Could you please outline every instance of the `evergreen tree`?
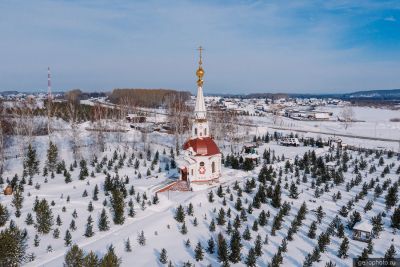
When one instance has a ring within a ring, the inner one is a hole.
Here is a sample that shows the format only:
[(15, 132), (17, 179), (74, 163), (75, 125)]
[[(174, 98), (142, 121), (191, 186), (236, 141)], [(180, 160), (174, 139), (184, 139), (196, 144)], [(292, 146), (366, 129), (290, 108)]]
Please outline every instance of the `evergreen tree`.
[(9, 214), (8, 210), (6, 206), (3, 206), (0, 202), (0, 227), (4, 226), (7, 222), (9, 218)]
[(36, 223), (35, 227), (39, 233), (45, 234), (49, 233), (53, 224), (53, 217), (52, 212), (50, 208), (46, 199), (42, 199), (38, 204), (36, 208)]
[(338, 253), (338, 257), (341, 258), (347, 258), (348, 256), (349, 242), (347, 237), (344, 237), (344, 238), (340, 246)]
[(14, 225), (14, 226), (2, 229), (0, 232), (0, 266), (21, 266), (26, 258), (27, 240), (27, 235), (25, 231), (21, 231), (18, 227)]
[(180, 232), (182, 233), (180, 234), (186, 235), (188, 231), (187, 226), (186, 228), (186, 224), (187, 223), (183, 222)]
[(217, 224), (220, 225), (224, 225), (226, 221), (225, 218), (225, 212), (223, 208), (222, 207), (219, 211), (217, 218)]
[(211, 236), (207, 243), (208, 244), (207, 251), (209, 254), (213, 254), (215, 251), (215, 243), (213, 238)]
[(130, 239), (128, 238), (125, 243), (125, 251), (127, 252), (131, 252), (132, 250), (131, 246)]
[(176, 221), (182, 223), (184, 221), (185, 217), (184, 209), (183, 209), (182, 205), (179, 205), (177, 209), (176, 210), (175, 217), (174, 217)]
[(109, 226), (109, 222), (108, 217), (104, 208), (103, 209), (100, 216), (98, 223), (98, 227), (100, 231), (108, 231), (110, 227)]
[(96, 201), (98, 200), (98, 196), (99, 190), (98, 186), (96, 183), (93, 193), (93, 200)]
[(226, 264), (227, 264), (228, 260), (228, 251), (227, 244), (225, 239), (221, 233), (219, 233), (218, 236), (218, 260), (223, 263)]
[(64, 266), (67, 267), (83, 267), (84, 259), (84, 254), (83, 250), (79, 248), (75, 243), (67, 252), (65, 255)]
[(388, 190), (388, 192), (385, 198), (385, 201), (386, 207), (388, 210), (394, 206), (395, 206), (398, 200), (398, 195), (397, 197), (398, 191), (398, 187), (396, 183), (395, 185), (391, 186)]
[(167, 252), (165, 248), (162, 248), (159, 258), (160, 263), (165, 264), (168, 262)]
[(391, 215), (391, 226), (396, 229), (400, 230), (400, 206), (398, 207), (394, 210), (392, 217)]
[(299, 194), (298, 191), (296, 184), (293, 182), (292, 181), (289, 192), (289, 196), (290, 198), (297, 199)]
[(255, 267), (256, 265), (256, 255), (254, 249), (255, 248), (250, 248), (245, 262), (246, 266), (251, 267)]
[(313, 221), (310, 226), (309, 230), (308, 235), (309, 238), (314, 239), (316, 236), (317, 225), (315, 221)]
[(88, 237), (92, 237), (94, 235), (93, 228), (93, 220), (90, 214), (87, 220), (86, 228), (84, 236)]
[(367, 248), (368, 252), (368, 254), (373, 254), (373, 239), (371, 238), (368, 242)]
[(247, 240), (251, 240), (251, 234), (248, 226), (247, 226), (243, 233), (243, 239), (249, 241)]
[(18, 219), (19, 216), (20, 218), (22, 205), (24, 198), (22, 192), (20, 189), (16, 189), (13, 194), (12, 206), (14, 206), (16, 210), (15, 215)]
[(230, 250), (229, 259), (232, 263), (236, 263), (240, 262), (241, 258), (241, 250), (242, 246), (241, 242), (241, 238), (240, 234), (238, 230), (233, 230), (230, 241)]
[(32, 146), (30, 143), (28, 146), (28, 149), (24, 165), (27, 169), (27, 171), (30, 177), (32, 177), (35, 175), (33, 174), (39, 173), (39, 162), (37, 159), (36, 151)]
[(51, 141), (49, 143), (49, 147), (47, 151), (47, 160), (46, 164), (48, 169), (50, 172), (54, 172), (56, 170), (58, 153), (58, 149), (56, 145)]
[(274, 189), (272, 198), (271, 205), (275, 208), (279, 208), (281, 205), (281, 188), (279, 183), (277, 183)]
[(203, 249), (200, 242), (198, 242), (196, 247), (195, 250), (195, 258), (197, 262), (200, 261), (202, 261), (204, 258), (204, 254)]
[(144, 246), (145, 246), (146, 242), (146, 238), (145, 237), (143, 229), (138, 235), (138, 236), (137, 240), (139, 245)]
[(122, 262), (121, 258), (117, 257), (116, 253), (115, 255), (114, 247), (112, 245), (108, 247), (108, 251), (107, 252), (103, 257), (100, 264), (100, 267), (118, 267), (120, 266)]
[(256, 256), (258, 257), (262, 256), (263, 252), (262, 251), (262, 240), (260, 235), (257, 235), (255, 242), (254, 249)]
[(113, 222), (116, 224), (123, 224), (125, 220), (124, 211), (124, 207), (125, 205), (123, 195), (121, 191), (116, 189), (115, 188), (112, 192), (111, 205), (113, 213)]
[(84, 257), (83, 262), (83, 266), (86, 267), (95, 267), (99, 266), (100, 262), (99, 258), (98, 257), (94, 252), (91, 251)]
[(70, 232), (68, 231), (70, 230), (66, 230), (65, 236), (64, 238), (65, 244), (64, 242), (65, 246), (70, 246), (71, 244), (72, 237)]
[(394, 246), (392, 243), (391, 245), (386, 252), (384, 256), (384, 259), (388, 261), (394, 260), (396, 255), (396, 251)]

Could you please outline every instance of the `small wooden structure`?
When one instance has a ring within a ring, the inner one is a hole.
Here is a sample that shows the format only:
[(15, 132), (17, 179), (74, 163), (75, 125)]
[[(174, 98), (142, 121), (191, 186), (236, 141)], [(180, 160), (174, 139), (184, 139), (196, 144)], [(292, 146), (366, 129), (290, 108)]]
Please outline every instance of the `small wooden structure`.
[(300, 146), (300, 142), (299, 142), (298, 138), (294, 138), (286, 137), (282, 139), (281, 138), (280, 144), (284, 146), (293, 146), (295, 147)]
[(368, 242), (372, 237), (372, 232), (373, 226), (367, 221), (362, 221), (358, 223), (353, 227), (353, 239), (356, 240), (364, 242)]
[(13, 191), (12, 187), (9, 185), (5, 187), (3, 191), (4, 195), (12, 195)]

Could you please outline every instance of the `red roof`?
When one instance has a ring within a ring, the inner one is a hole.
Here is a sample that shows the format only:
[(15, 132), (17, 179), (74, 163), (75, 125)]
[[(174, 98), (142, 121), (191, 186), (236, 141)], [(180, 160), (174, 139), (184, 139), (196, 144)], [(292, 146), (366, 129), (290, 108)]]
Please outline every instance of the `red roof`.
[(213, 155), (220, 154), (220, 151), (218, 147), (212, 138), (208, 137), (204, 137), (206, 138), (200, 138), (190, 139), (184, 143), (183, 148), (185, 150), (192, 148), (196, 155), (208, 156)]

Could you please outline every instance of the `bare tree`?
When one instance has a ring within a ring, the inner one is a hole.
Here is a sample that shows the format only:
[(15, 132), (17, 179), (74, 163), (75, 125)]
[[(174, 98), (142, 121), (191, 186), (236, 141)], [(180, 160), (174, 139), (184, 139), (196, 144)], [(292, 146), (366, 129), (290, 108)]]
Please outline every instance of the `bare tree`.
[(80, 90), (71, 90), (73, 91), (69, 91), (66, 95), (67, 99), (67, 110), (72, 134), (71, 145), (74, 158), (76, 160), (80, 159), (81, 155), (80, 154), (80, 138), (78, 128), (78, 117), (80, 101), (79, 98), (80, 94)]
[(189, 129), (190, 125), (189, 113), (190, 111), (189, 107), (186, 104), (186, 97), (182, 94), (172, 94), (168, 96), (166, 101), (168, 110), (168, 114), (169, 122), (175, 137), (175, 145), (177, 153), (180, 147), (183, 142), (183, 134)]
[(3, 123), (4, 119), (4, 113), (3, 102), (0, 98), (0, 175), (3, 173), (4, 169), (5, 155), (5, 150), (4, 152), (5, 147), (4, 142)]
[(346, 129), (353, 123), (354, 119), (354, 112), (351, 106), (347, 105), (343, 107), (340, 113), (340, 117), (339, 120), (341, 121), (345, 128)]

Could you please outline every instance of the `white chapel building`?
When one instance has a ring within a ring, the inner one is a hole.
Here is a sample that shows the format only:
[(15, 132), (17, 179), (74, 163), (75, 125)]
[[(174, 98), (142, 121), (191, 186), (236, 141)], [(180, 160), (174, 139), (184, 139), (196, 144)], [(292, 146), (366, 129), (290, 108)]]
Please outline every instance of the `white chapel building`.
[(198, 87), (192, 129), (190, 138), (184, 143), (183, 148), (184, 152), (178, 160), (178, 167), (180, 171), (180, 179), (187, 182), (190, 189), (193, 184), (209, 184), (218, 183), (221, 175), (221, 152), (216, 144), (210, 134), (205, 103), (203, 93), (203, 81), (204, 71), (202, 67), (202, 47), (199, 48), (200, 54), (199, 66), (196, 72), (198, 78), (197, 83)]

